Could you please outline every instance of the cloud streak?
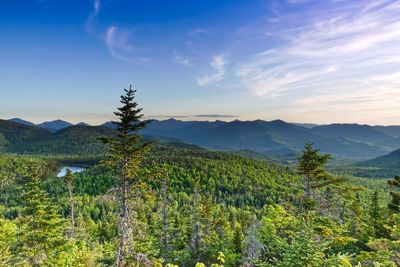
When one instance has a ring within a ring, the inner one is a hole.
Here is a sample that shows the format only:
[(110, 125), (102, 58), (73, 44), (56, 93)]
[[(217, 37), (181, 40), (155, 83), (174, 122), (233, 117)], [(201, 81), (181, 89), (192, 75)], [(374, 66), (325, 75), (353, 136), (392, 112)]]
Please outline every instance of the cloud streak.
[(94, 0), (93, 3), (93, 9), (86, 21), (85, 25), (85, 29), (88, 33), (92, 33), (93, 31), (93, 23), (95, 19), (98, 15), (100, 10), (100, 0)]
[(115, 26), (111, 26), (109, 27), (108, 27), (106, 32), (105, 43), (110, 53), (114, 58), (124, 61), (127, 59), (125, 57), (121, 56), (120, 52), (131, 52), (134, 48), (126, 43), (126, 35), (118, 33), (118, 28)]
[(223, 55), (216, 55), (218, 56), (214, 56), (210, 64), (211, 67), (214, 71), (214, 73), (202, 77), (197, 80), (198, 85), (203, 86), (207, 85), (211, 83), (217, 82), (221, 80), (225, 74), (227, 61), (225, 59)]
[(187, 66), (192, 64), (191, 63), (189, 59), (182, 56), (178, 51), (174, 50), (174, 53), (171, 60), (172, 62), (180, 65), (183, 65)]
[(151, 118), (164, 119), (169, 118), (184, 119), (203, 118), (235, 118), (239, 117), (235, 115), (217, 114), (197, 114), (195, 115), (151, 115), (143, 116), (147, 119)]
[(201, 118), (234, 118), (239, 117), (235, 115), (231, 115), (215, 114), (200, 114), (198, 115), (194, 115), (194, 117)]
[(207, 30), (200, 28), (196, 28), (198, 29), (193, 29), (188, 32), (187, 35), (187, 36), (192, 37), (198, 37), (198, 36), (203, 34), (207, 34), (208, 32)]
[[(317, 106), (328, 108), (343, 103), (349, 107), (348, 112), (354, 110), (379, 109), (385, 103), (393, 103), (393, 98), (400, 101), (400, 94), (395, 94), (395, 90), (400, 90), (399, 78), (400, 58), (400, 23), (398, 19), (400, 15), (400, 1), (366, 1), (361, 2), (345, 1), (347, 5), (326, 5), (317, 12), (306, 14), (292, 14), (279, 17), (280, 28), (271, 30), (267, 25), (263, 31), (278, 39), (284, 40), (285, 44), (254, 55), (244, 63), (240, 63), (236, 73), (243, 85), (254, 95), (265, 98), (271, 98), (284, 97), (294, 105), (303, 108), (308, 105)], [(360, 101), (361, 97), (369, 100)], [(299, 3), (304, 1), (289, 1)]]
[(117, 26), (111, 26), (107, 28), (105, 38), (105, 43), (112, 57), (119, 60), (126, 62), (133, 63), (140, 63), (147, 62), (150, 60), (146, 57), (137, 57), (135, 54), (139, 49), (129, 44), (127, 40), (128, 38), (129, 32), (120, 30)]

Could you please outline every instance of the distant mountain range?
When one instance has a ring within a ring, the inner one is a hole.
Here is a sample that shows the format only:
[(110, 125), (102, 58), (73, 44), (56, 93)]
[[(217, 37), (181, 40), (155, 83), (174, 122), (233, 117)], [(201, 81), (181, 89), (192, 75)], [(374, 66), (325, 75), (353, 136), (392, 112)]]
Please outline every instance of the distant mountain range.
[[(113, 137), (115, 132), (112, 128), (101, 126), (87, 126), (81, 123), (76, 125), (69, 126), (55, 132), (35, 126), (27, 125), (27, 121), (23, 124), (15, 121), (0, 119), (0, 153), (32, 154), (37, 155), (101, 155), (107, 153), (107, 146), (101, 143), (97, 138), (100, 137)], [(164, 137), (160, 137), (149, 135), (143, 135), (143, 139), (150, 140), (155, 139), (159, 140), (156, 146), (185, 148), (193, 150), (201, 150), (204, 148), (191, 144), (186, 144), (174, 138)], [(66, 125), (65, 122), (59, 125)], [(54, 130), (54, 127), (50, 129)]]
[[(35, 124), (31, 122), (18, 118), (9, 119), (9, 121), (11, 121), (23, 124), (29, 126), (36, 126), (47, 130), (51, 132), (56, 132), (60, 130), (73, 125), (73, 124), (70, 123), (62, 120), (56, 120), (45, 122), (39, 124)], [(91, 126), (89, 124), (82, 122), (79, 123), (75, 125)]]
[[(386, 154), (400, 147), (400, 127), (391, 126), (387, 129), (383, 126), (373, 126), (354, 124), (339, 124), (321, 125), (309, 128), (285, 122), (281, 120), (267, 121), (258, 120), (254, 121), (236, 121), (229, 122), (217, 121), (213, 122), (201, 121), (192, 121), (188, 122), (171, 119), (162, 121), (154, 121), (143, 129), (143, 133), (153, 135), (170, 137), (207, 148), (219, 150), (238, 150), (249, 149), (261, 153), (275, 155), (284, 155), (297, 153), (303, 149), (304, 143), (308, 141), (313, 142), (316, 148), (320, 148), (322, 152), (330, 153), (335, 156), (351, 158), (371, 158)], [(107, 123), (103, 125), (111, 125)]]
[[(237, 120), (229, 122), (221, 121), (183, 121), (171, 119), (161, 121), (155, 120), (141, 131), (142, 135), (156, 136), (160, 139), (168, 140), (177, 143), (181, 142), (188, 143), (211, 149), (232, 151), (241, 150), (251, 150), (258, 153), (284, 156), (298, 154), (302, 149), (306, 141), (313, 142), (316, 148), (320, 148), (322, 152), (331, 154), (338, 157), (368, 159), (384, 155), (392, 151), (400, 148), (400, 126), (374, 126), (354, 124), (339, 124), (321, 125), (288, 123), (281, 120), (267, 121), (260, 120), (250, 121), (241, 121)], [(36, 128), (40, 127), (48, 132), (58, 133), (59, 129), (69, 128), (73, 124), (60, 120), (47, 122), (37, 125), (21, 119), (11, 119), (15, 122)], [(115, 128), (111, 122), (107, 122), (102, 125), (111, 128)], [(78, 125), (86, 125), (84, 122)], [(0, 133), (3, 131), (0, 126)]]

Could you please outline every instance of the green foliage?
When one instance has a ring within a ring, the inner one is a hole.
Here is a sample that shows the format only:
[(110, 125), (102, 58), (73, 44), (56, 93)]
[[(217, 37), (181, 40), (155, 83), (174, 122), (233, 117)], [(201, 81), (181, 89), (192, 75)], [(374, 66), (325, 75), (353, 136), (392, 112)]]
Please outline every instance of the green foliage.
[(151, 121), (141, 121), (142, 115), (141, 113), (142, 109), (136, 107), (139, 105), (134, 101), (134, 95), (137, 90), (132, 90), (132, 84), (129, 89), (124, 89), (126, 94), (121, 96), (122, 107), (118, 108), (118, 111), (113, 113), (120, 119), (112, 123), (116, 125), (116, 135), (110, 138), (106, 137), (99, 138), (103, 143), (110, 145), (108, 156), (110, 160), (103, 161), (103, 163), (116, 167), (118, 175), (117, 175), (120, 194), (121, 213), (118, 228), (120, 239), (116, 264), (118, 266), (124, 266), (128, 262), (148, 262), (147, 258), (146, 251), (142, 251), (138, 245), (147, 246), (151, 247), (151, 238), (142, 239), (140, 233), (144, 231), (142, 228), (141, 221), (132, 216), (132, 212), (136, 212), (142, 207), (139, 204), (140, 194), (142, 190), (146, 190), (147, 184), (138, 174), (141, 166), (144, 159), (144, 155), (148, 153), (153, 142), (141, 143), (141, 136), (137, 133)]
[(103, 136), (112, 137), (115, 131), (107, 127), (99, 126), (94, 127), (80, 126), (71, 126), (54, 133), (48, 131), (41, 128), (24, 125), (10, 121), (0, 120), (0, 152), (37, 155), (88, 155), (105, 154), (107, 151), (107, 147), (97, 141), (97, 138)]
[[(114, 131), (108, 127), (98, 126), (94, 127), (80, 126), (72, 126), (61, 130), (53, 134), (47, 138), (45, 140), (26, 144), (26, 147), (24, 153), (29, 154), (54, 155), (92, 155), (105, 154), (107, 151), (107, 147), (97, 141), (97, 138), (103, 136), (111, 137), (114, 135)], [(17, 151), (15, 152), (21, 153), (21, 151)]]
[(22, 205), (21, 200), (19, 196), (22, 192), (22, 185), (24, 181), (24, 177), (28, 174), (28, 165), (34, 160), (38, 172), (41, 178), (46, 177), (53, 173), (55, 166), (54, 162), (47, 160), (37, 159), (39, 158), (32, 159), (27, 157), (18, 156), (0, 156), (0, 213), (7, 218), (16, 218), (21, 211)]
[(25, 261), (29, 264), (36, 265), (41, 265), (53, 260), (54, 252), (63, 245), (64, 241), (62, 236), (63, 232), (63, 221), (57, 213), (56, 208), (51, 202), (46, 193), (40, 189), (41, 181), (33, 162), (29, 167), (29, 171), (24, 183), (24, 192), (21, 197), (25, 206), (22, 213), (22, 217), (18, 221), (18, 239), (17, 256), (16, 261)]
[[(297, 166), (298, 173), (304, 178), (303, 182), (305, 189), (305, 194), (303, 200), (303, 206), (307, 212), (316, 208), (318, 203), (320, 208), (330, 209), (335, 201), (334, 196), (335, 185), (339, 185), (344, 183), (346, 179), (335, 177), (327, 172), (323, 167), (327, 163), (331, 156), (328, 154), (320, 155), (318, 149), (313, 149), (312, 144), (308, 142), (305, 145), (302, 155), (297, 158), (299, 162)], [(319, 197), (315, 194), (323, 189), (324, 189), (324, 192), (319, 192)]]
[[(208, 266), (242, 266), (245, 262), (251, 266), (393, 266), (398, 262), (400, 215), (387, 209), (388, 200), (387, 181), (352, 177), (343, 185), (330, 185), (335, 194), (340, 212), (321, 212), (326, 187), (312, 188), (317, 206), (306, 214), (302, 212), (302, 197), (306, 192), (299, 176), (289, 168), (221, 152), (184, 149), (162, 146), (154, 146), (147, 158), (143, 158), (141, 166), (133, 177), (128, 177), (128, 186), (135, 186), (138, 179), (147, 185), (143, 190), (130, 190), (128, 201), (132, 218), (130, 229), (135, 252), (126, 257), (126, 263), (150, 266), (161, 266), (169, 262), (171, 266), (195, 266), (198, 262)], [(120, 243), (119, 220), (121, 213), (120, 194), (115, 194), (122, 184), (120, 168), (112, 165), (97, 165), (74, 175), (75, 179), (71, 179), (75, 217), (75, 236), (71, 240), (68, 234), (69, 224), (64, 222), (61, 227), (55, 226), (59, 235), (50, 230), (51, 240), (61, 240), (59, 245), (51, 241), (42, 241), (52, 245), (47, 249), (40, 242), (28, 247), (23, 245), (29, 239), (47, 239), (31, 229), (28, 222), (50, 219), (48, 223), (71, 218), (70, 197), (67, 186), (62, 183), (68, 177), (58, 178), (54, 176), (53, 167), (64, 160), (95, 162), (95, 157), (54, 156), (35, 160), (40, 166), (41, 179), (33, 178), (35, 186), (28, 186), (38, 197), (25, 197), (28, 190), (27, 168), (29, 161), (26, 157), (2, 156), (0, 160), (0, 170), (6, 182), (2, 185), (0, 211), (4, 218), (0, 219), (0, 260), (4, 266), (37, 262), (43, 265), (72, 266), (111, 266), (115, 264)], [(194, 255), (191, 243), (195, 236), (197, 224), (198, 253), (199, 261)], [(353, 192), (346, 187), (356, 187), (364, 184), (366, 190)], [(40, 215), (28, 215), (28, 204), (36, 209)], [(35, 249), (41, 256), (36, 259), (31, 255)], [(30, 203), (34, 199), (42, 199)], [(42, 226), (36, 229), (46, 229)]]
[(0, 265), (3, 266), (10, 265), (13, 255), (11, 251), (12, 245), (13, 244), (15, 243), (16, 239), (17, 226), (12, 222), (4, 219), (0, 218)]
[(397, 213), (400, 213), (400, 192), (397, 191), (400, 189), (400, 176), (398, 175), (396, 175), (393, 180), (389, 180), (388, 183), (392, 190), (390, 193), (391, 197), (391, 200), (388, 207), (389, 207), (390, 210)]
[(6, 150), (7, 141), (2, 133), (0, 133), (0, 153), (5, 152)]

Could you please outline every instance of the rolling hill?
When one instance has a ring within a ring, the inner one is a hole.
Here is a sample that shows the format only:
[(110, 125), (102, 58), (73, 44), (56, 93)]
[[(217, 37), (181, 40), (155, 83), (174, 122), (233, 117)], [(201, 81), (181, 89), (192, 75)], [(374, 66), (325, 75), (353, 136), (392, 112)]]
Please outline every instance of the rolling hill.
[(55, 133), (49, 131), (38, 127), (29, 126), (14, 122), (5, 120), (0, 120), (0, 133), (5, 139), (3, 142), (4, 152), (24, 154), (72, 154), (76, 155), (102, 153), (106, 152), (106, 147), (96, 140), (97, 137), (104, 136), (112, 136), (113, 130), (109, 128), (100, 126), (96, 127), (80, 126), (71, 126), (63, 129)]
[[(108, 127), (100, 126), (95, 126), (75, 125), (64, 128), (54, 133), (38, 127), (29, 126), (15, 122), (4, 120), (0, 120), (0, 152), (5, 153), (30, 154), (41, 155), (95, 155), (104, 154), (108, 151), (106, 146), (96, 139), (103, 136), (111, 138), (114, 134), (114, 130)], [(185, 143), (178, 139), (160, 136), (147, 135), (143, 135), (144, 140), (151, 140), (156, 139), (161, 143), (157, 146), (166, 147), (170, 147), (183, 148), (195, 150), (204, 150), (200, 147), (195, 145)]]
[(27, 144), (31, 144), (45, 140), (51, 136), (51, 132), (44, 129), (32, 126), (28, 126), (23, 124), (11, 121), (4, 120), (0, 120), (0, 133), (5, 137), (4, 146), (4, 150), (8, 152), (17, 153), (24, 153), (27, 146)]
[(356, 165), (361, 166), (372, 166), (376, 167), (393, 168), (400, 169), (400, 149), (398, 149), (393, 151), (386, 155), (381, 156), (368, 160), (360, 162)]

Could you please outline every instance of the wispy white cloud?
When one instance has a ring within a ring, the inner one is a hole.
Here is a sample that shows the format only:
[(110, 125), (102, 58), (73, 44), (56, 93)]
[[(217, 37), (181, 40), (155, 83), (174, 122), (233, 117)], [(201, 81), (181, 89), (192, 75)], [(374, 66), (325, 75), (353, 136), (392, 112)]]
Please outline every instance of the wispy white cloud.
[[(399, 78), (400, 56), (400, 1), (380, 0), (382, 1), (345, 1), (347, 5), (325, 5), (320, 11), (314, 10), (308, 14), (302, 15), (294, 14), (282, 16), (279, 20), (280, 29), (272, 30), (265, 25), (264, 32), (287, 43), (254, 55), (248, 61), (239, 64), (236, 74), (241, 80), (243, 85), (251, 91), (254, 95), (266, 98), (283, 97), (299, 108), (309, 105), (310, 109), (318, 107), (330, 108), (344, 102), (349, 109), (346, 111), (378, 108), (386, 103), (391, 106), (395, 102), (400, 102), (400, 94), (395, 94), (396, 90), (400, 91)], [(363, 101), (359, 99), (370, 99)]]
[(98, 15), (100, 10), (100, 4), (101, 4), (100, 0), (94, 0), (93, 3), (93, 9), (86, 21), (85, 26), (86, 31), (89, 33), (93, 32), (92, 31), (93, 23), (95, 19)]
[(202, 28), (198, 28), (190, 30), (187, 34), (187, 36), (194, 37), (196, 37), (202, 34), (204, 34), (208, 33), (208, 31)]
[(107, 30), (105, 39), (105, 43), (111, 55), (115, 58), (123, 60), (124, 59), (120, 56), (119, 51), (121, 51), (128, 52), (133, 50), (133, 47), (127, 44), (126, 43), (126, 36), (124, 35), (118, 34), (117, 31), (118, 30), (116, 26), (109, 26)]
[(128, 42), (129, 31), (124, 31), (115, 26), (111, 26), (107, 28), (105, 39), (105, 43), (112, 57), (119, 60), (126, 62), (133, 63), (142, 63), (150, 61), (150, 59), (146, 57), (137, 57), (138, 51), (143, 51), (143, 49), (135, 47)]
[(225, 75), (227, 62), (224, 57), (223, 55), (216, 55), (218, 56), (214, 56), (210, 64), (210, 65), (214, 71), (214, 73), (210, 75), (207, 75), (198, 79), (197, 81), (198, 85), (203, 86), (211, 83), (220, 81), (223, 77)]
[(94, 26), (97, 19), (100, 11), (108, 3), (105, 1), (101, 2), (101, 0), (93, 0), (93, 7), (92, 11), (88, 17), (85, 24), (85, 28), (88, 33), (95, 36), (100, 39), (103, 40), (108, 50), (112, 57), (119, 60), (126, 62), (135, 63), (139, 63), (148, 62), (150, 58), (138, 56), (138, 52), (148, 51), (148, 49), (140, 48), (132, 45), (129, 39), (131, 31), (122, 29), (114, 25), (108, 27), (104, 30), (104, 26), (95, 28)]
[(178, 64), (187, 66), (192, 64), (191, 63), (189, 59), (185, 57), (182, 56), (178, 51), (174, 50), (174, 53), (171, 60), (172, 62)]
[(190, 120), (196, 119), (200, 119), (198, 118), (205, 119), (230, 119), (239, 117), (235, 115), (221, 114), (200, 114), (190, 115), (192, 114), (184, 115), (167, 115), (161, 114), (163, 115), (145, 115), (144, 118), (147, 119), (158, 119), (160, 120), (173, 118), (178, 119), (192, 119)]
[(93, 11), (94, 15), (97, 15), (99, 11), (100, 7), (100, 0), (94, 0), (94, 13)]
[(287, 0), (288, 3), (292, 4), (296, 4), (308, 2), (313, 1), (311, 0)]
[(234, 115), (218, 114), (199, 114), (197, 115), (193, 115), (194, 117), (201, 118), (235, 118), (239, 116)]

